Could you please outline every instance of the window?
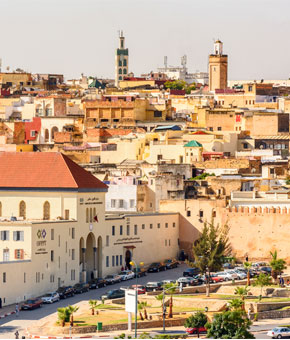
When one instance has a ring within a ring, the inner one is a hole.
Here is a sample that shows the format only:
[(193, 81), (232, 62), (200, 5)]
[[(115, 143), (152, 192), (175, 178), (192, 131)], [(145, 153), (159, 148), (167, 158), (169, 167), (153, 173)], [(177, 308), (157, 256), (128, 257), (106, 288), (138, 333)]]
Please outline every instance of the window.
[(112, 236), (116, 235), (115, 234), (115, 226), (112, 226)]
[(51, 250), (51, 262), (55, 261), (54, 260), (54, 252), (55, 251)]
[(71, 259), (74, 260), (75, 260), (75, 249), (72, 249), (71, 252)]
[(167, 246), (167, 240), (165, 238), (165, 246)]
[(65, 220), (69, 220), (69, 211), (67, 208), (65, 211)]
[(36, 283), (39, 283), (40, 281), (40, 272), (36, 272)]
[(123, 71), (123, 74), (127, 74), (127, 70), (125, 68)]
[(168, 241), (168, 244), (170, 247), (171, 243), (170, 238)]
[(35, 130), (31, 130), (30, 133), (30, 137), (35, 137), (36, 133), (36, 131)]
[(127, 236), (130, 235), (130, 227), (131, 226), (127, 225)]
[(71, 271), (71, 280), (74, 281), (75, 279), (75, 271), (73, 268)]
[(65, 272), (67, 275), (67, 261), (65, 264)]
[(72, 236), (71, 234), (73, 240), (74, 238), (75, 240), (75, 228), (72, 228)]
[(120, 225), (120, 235), (123, 235), (123, 227), (124, 226)]
[(106, 256), (106, 267), (109, 267), (109, 256)]
[(115, 208), (116, 206), (116, 200), (115, 199), (111, 199), (111, 208)]
[(222, 130), (222, 127), (217, 127), (217, 130), (220, 131)]
[(60, 255), (58, 258), (58, 268), (60, 268)]
[(145, 229), (145, 224), (142, 224), (142, 229)]
[(119, 68), (119, 74), (122, 74), (122, 68)]
[(173, 228), (177, 227), (176, 226), (176, 223), (174, 221), (173, 223)]
[(119, 60), (119, 66), (122, 66), (122, 62), (123, 61)]
[(2, 202), (0, 202), (0, 216), (2, 216)]
[(1, 240), (4, 241), (9, 241), (9, 231), (5, 230), (3, 231), (1, 231)]
[(160, 223), (158, 223), (157, 226), (157, 228), (160, 228)]
[(120, 256), (116, 255), (116, 266), (120, 265), (119, 264), (119, 257)]
[(51, 240), (54, 240), (54, 229), (51, 229)]
[(86, 223), (90, 222), (89, 221), (89, 208), (86, 208)]
[(243, 143), (243, 147), (244, 149), (248, 149), (248, 143)]
[(168, 228), (168, 223), (165, 223), (165, 228)]
[(213, 131), (213, 127), (209, 127), (209, 131)]
[(3, 249), (3, 261), (5, 262), (9, 261), (10, 257), (9, 249), (7, 248), (5, 249)]
[(187, 217), (190, 217), (191, 215), (191, 211), (189, 210), (187, 210)]
[(253, 87), (254, 86), (250, 85), (248, 87), (248, 91), (251, 92)]
[(22, 217), (24, 218), (22, 219), (26, 219), (26, 203), (23, 201), (21, 201), (19, 205), (19, 216)]
[(138, 226), (136, 225), (134, 225), (134, 235), (137, 235), (138, 231)]
[(58, 247), (60, 247), (60, 234), (58, 237)]
[(130, 208), (134, 208), (135, 206), (135, 200), (134, 199), (130, 199)]
[(124, 201), (125, 200), (121, 199), (119, 201), (119, 208), (124, 208)]
[(13, 240), (16, 241), (24, 241), (24, 231), (14, 231), (13, 234)]
[(153, 227), (153, 224), (150, 224), (150, 229), (154, 228)]
[(106, 238), (106, 246), (109, 246), (109, 235), (107, 235)]
[(128, 60), (124, 59), (123, 64), (123, 66), (127, 66), (127, 61)]
[(112, 256), (112, 267), (116, 266), (115, 265), (115, 256)]
[(20, 260), (24, 259), (24, 250), (22, 249), (15, 249), (15, 258), (16, 260)]
[(6, 272), (3, 272), (3, 283), (6, 283)]
[(120, 255), (120, 264), (122, 267), (122, 255)]
[(212, 212), (212, 217), (215, 218), (216, 216), (216, 211), (214, 209)]
[(119, 76), (119, 80), (122, 80), (122, 76)]
[(200, 210), (199, 213), (199, 217), (202, 218), (203, 218), (203, 210)]
[(24, 271), (24, 283), (26, 283), (26, 273)]
[(162, 117), (162, 111), (155, 110), (154, 113), (154, 117)]
[(47, 201), (46, 201), (43, 206), (43, 220), (49, 220), (50, 218), (50, 203)]

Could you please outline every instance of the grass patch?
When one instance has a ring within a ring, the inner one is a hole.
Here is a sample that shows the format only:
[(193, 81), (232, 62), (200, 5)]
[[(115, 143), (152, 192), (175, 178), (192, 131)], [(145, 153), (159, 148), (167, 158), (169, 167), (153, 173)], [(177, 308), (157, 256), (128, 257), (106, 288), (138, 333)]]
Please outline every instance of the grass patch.
[(96, 306), (96, 309), (104, 309), (119, 310), (124, 310), (125, 308), (120, 306), (116, 306), (107, 304), (100, 304)]

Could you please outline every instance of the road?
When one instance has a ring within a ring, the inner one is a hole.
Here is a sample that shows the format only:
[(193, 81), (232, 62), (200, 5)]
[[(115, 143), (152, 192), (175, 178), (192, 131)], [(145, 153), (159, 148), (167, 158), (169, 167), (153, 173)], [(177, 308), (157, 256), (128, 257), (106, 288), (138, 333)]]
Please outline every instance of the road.
[[(102, 295), (109, 290), (131, 285), (136, 283), (136, 278), (128, 281), (124, 281), (118, 284), (101, 288), (95, 290), (91, 290), (87, 293), (79, 294), (73, 297), (62, 300), (53, 304), (44, 305), (40, 308), (30, 311), (21, 311), (18, 317), (14, 314), (5, 318), (0, 320), (0, 339), (7, 339), (15, 338), (14, 333), (18, 330), (20, 337), (24, 335), (26, 328), (34, 325), (36, 321), (40, 320), (56, 312), (57, 308), (61, 307), (65, 307), (69, 304), (71, 305), (76, 304), (82, 301), (88, 301), (91, 299), (100, 299)], [(144, 277), (138, 278), (138, 284), (144, 285), (148, 282), (175, 279), (181, 277), (184, 270), (188, 266), (184, 265), (181, 265), (177, 268), (157, 273), (148, 273), (148, 275)]]

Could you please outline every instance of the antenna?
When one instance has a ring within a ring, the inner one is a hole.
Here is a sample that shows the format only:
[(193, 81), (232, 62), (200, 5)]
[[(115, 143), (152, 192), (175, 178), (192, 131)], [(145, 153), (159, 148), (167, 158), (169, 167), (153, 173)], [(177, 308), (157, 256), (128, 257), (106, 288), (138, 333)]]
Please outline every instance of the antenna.
[(164, 56), (164, 67), (167, 68), (167, 58), (168, 60), (167, 56)]

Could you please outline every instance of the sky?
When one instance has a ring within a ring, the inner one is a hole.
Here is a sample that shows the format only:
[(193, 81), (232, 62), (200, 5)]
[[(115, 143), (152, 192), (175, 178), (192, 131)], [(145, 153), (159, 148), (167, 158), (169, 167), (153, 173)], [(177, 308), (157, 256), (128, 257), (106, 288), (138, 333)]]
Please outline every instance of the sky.
[(8, 65), (11, 70), (18, 68), (35, 73), (55, 73), (64, 74), (66, 79), (77, 78), (82, 74), (107, 78), (114, 78), (115, 49), (118, 45), (118, 31), (122, 29), (126, 38), (125, 44), (129, 49), (129, 71), (134, 72), (135, 76), (155, 70), (163, 65), (164, 56), (168, 56), (168, 65), (180, 65), (180, 57), (187, 54), (187, 65), (190, 72), (207, 71), (209, 54), (213, 52), (214, 39), (221, 39), (224, 44), (224, 51), (229, 57), (228, 79), (233, 80), (288, 79), (290, 75), (290, 46), (289, 42), (290, 22), (289, 18), (290, 8), (290, 0), (0, 0), (0, 11), (1, 15), (0, 26), (0, 55), (3, 72)]

